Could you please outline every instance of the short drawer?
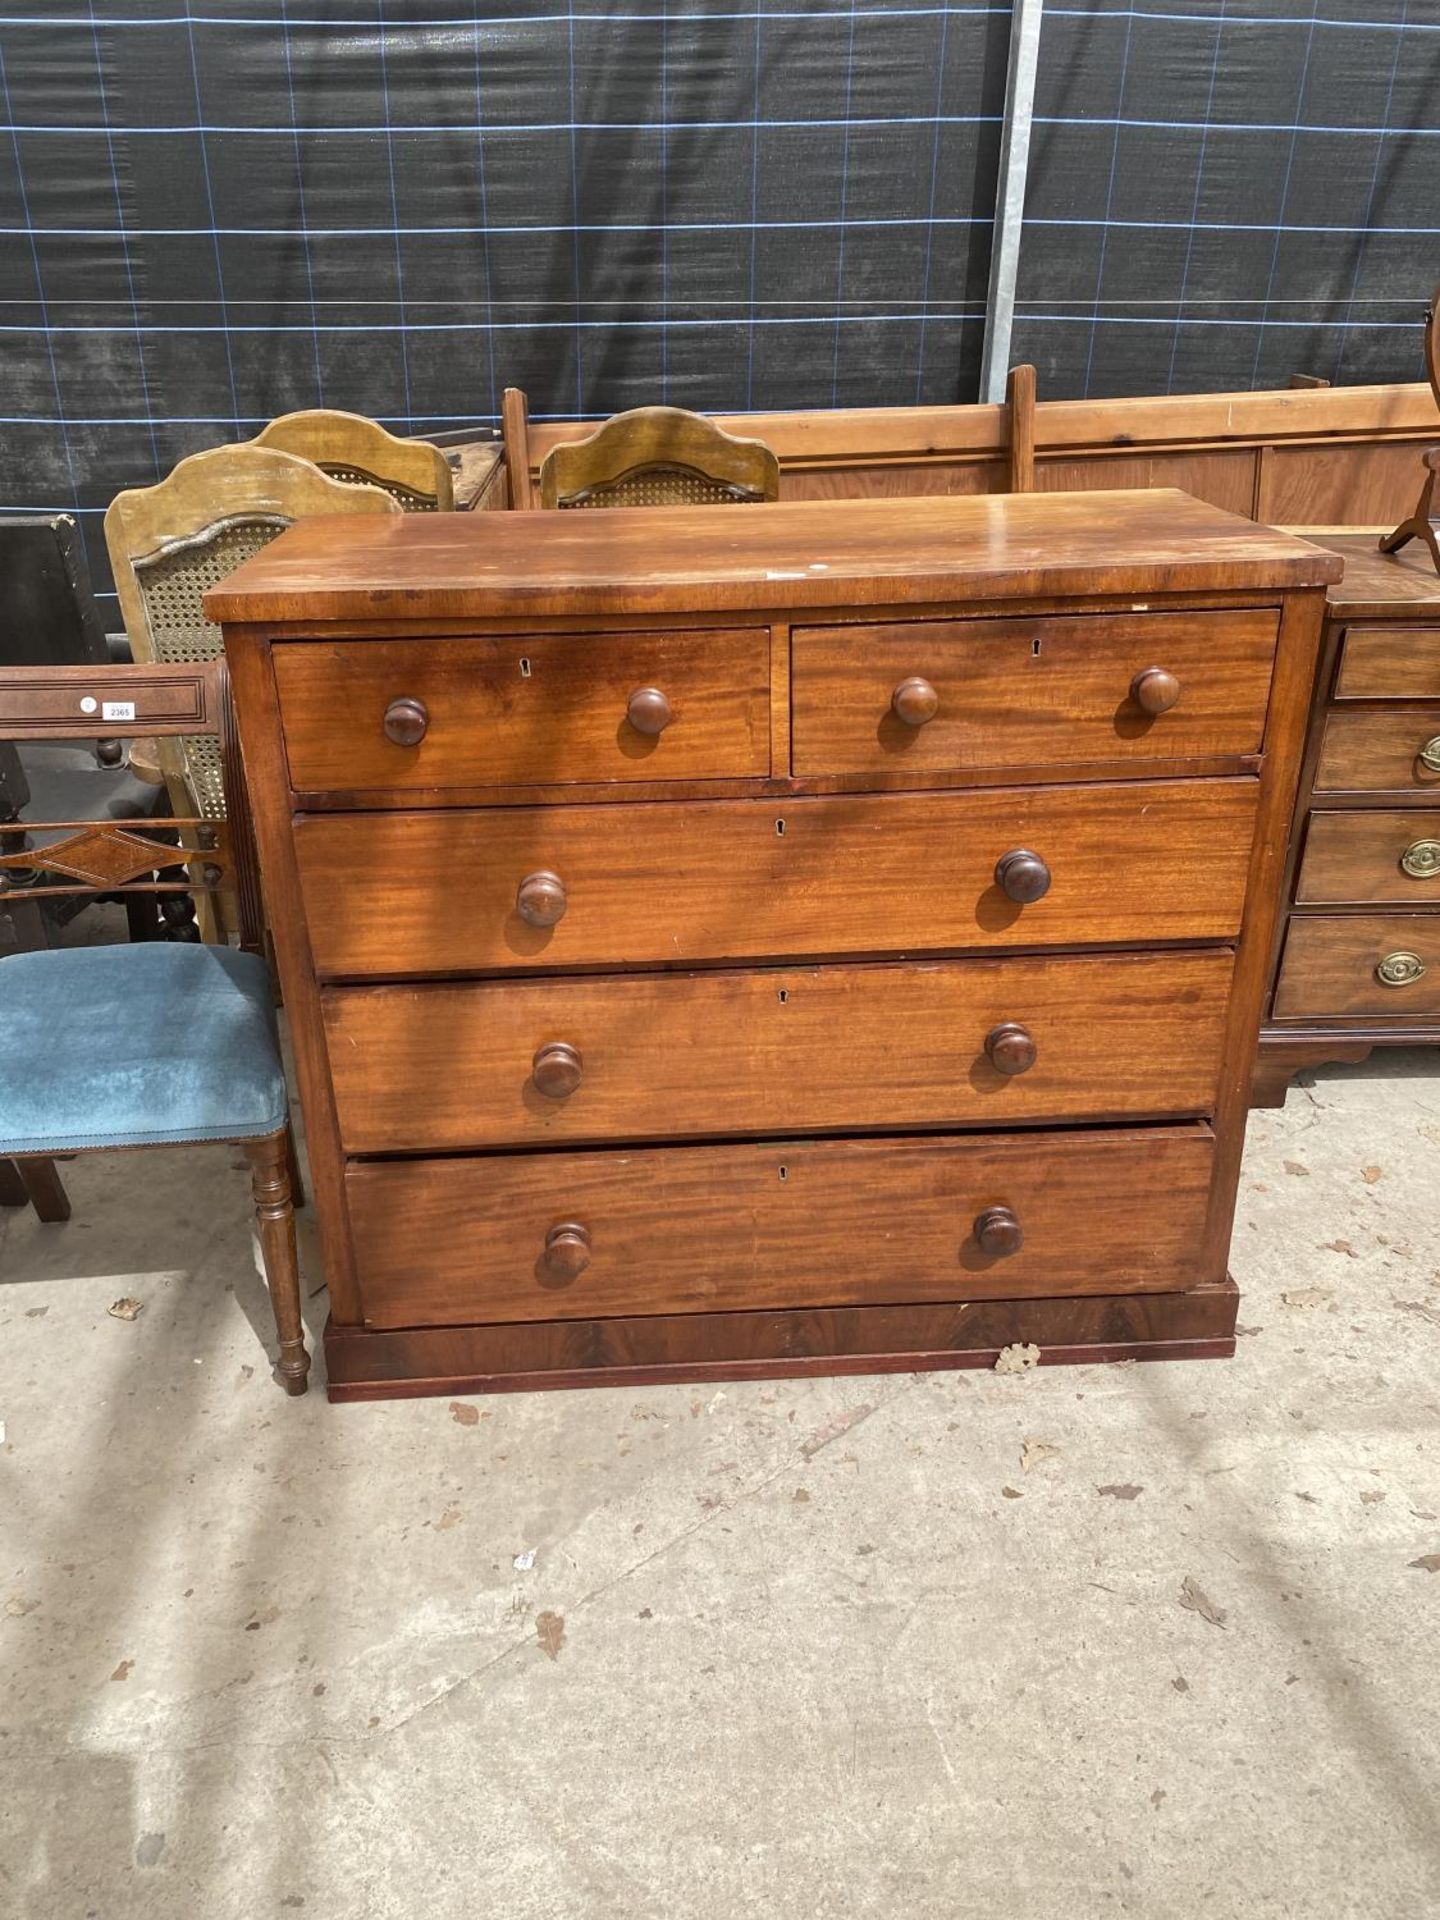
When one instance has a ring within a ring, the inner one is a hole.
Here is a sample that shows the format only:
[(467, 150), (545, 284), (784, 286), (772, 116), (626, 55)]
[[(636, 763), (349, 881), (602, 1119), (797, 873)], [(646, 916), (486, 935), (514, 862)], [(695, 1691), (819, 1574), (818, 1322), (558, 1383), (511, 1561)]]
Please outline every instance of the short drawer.
[(581, 635), (277, 643), (274, 660), (292, 786), (298, 791), (398, 790), (769, 775), (769, 635), (766, 629), (710, 629)]
[(1273, 1010), (1276, 1019), (1379, 1016), (1398, 1026), (1440, 1014), (1440, 914), (1368, 914), (1347, 917), (1291, 916)]
[(1352, 904), (1389, 903), (1440, 908), (1440, 811), (1410, 809), (1347, 812), (1314, 812), (1310, 817), (1295, 895), (1298, 904)]
[(1278, 625), (1274, 610), (960, 620), (796, 629), (792, 638), (793, 767), (798, 775), (923, 771), (1255, 753), (1261, 747)]
[(1229, 950), (1149, 956), (1060, 957), (810, 968), (325, 990), (323, 1001), (342, 1140), (349, 1152), (442, 1151), (491, 1146), (795, 1132), (911, 1130), (1043, 1120), (1106, 1120), (1203, 1114), (1213, 1110), (1232, 964)]
[(492, 1323), (666, 1313), (1177, 1290), (1209, 1277), (1202, 1255), (1213, 1146), (1208, 1129), (1198, 1126), (1125, 1132), (790, 1143), (352, 1164), (346, 1183), (365, 1323), (373, 1327)]
[(620, 967), (799, 957), (892, 956), (989, 948), (1227, 940), (1240, 926), (1259, 782), (1244, 778), (797, 799), (787, 802), (717, 801), (304, 816), (293, 829), (312, 948), (321, 975), (347, 977)]
[(1322, 744), (1314, 782), (1315, 791), (1432, 790), (1440, 794), (1440, 705), (1414, 706), (1375, 710), (1334, 710), (1325, 717)]
[(1440, 699), (1440, 624), (1424, 627), (1376, 626), (1347, 628), (1343, 636), (1335, 687), (1336, 699)]

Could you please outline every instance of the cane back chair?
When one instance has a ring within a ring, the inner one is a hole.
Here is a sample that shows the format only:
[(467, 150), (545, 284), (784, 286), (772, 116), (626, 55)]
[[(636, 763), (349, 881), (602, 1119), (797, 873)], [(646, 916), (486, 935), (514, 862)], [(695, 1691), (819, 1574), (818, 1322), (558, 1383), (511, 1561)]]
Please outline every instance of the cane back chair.
[(273, 419), (250, 444), (280, 450), (305, 459), (331, 477), (345, 484), (377, 486), (392, 496), (405, 512), (448, 512), (454, 510), (453, 473), (441, 449), (427, 442), (401, 439), (366, 417), (338, 410), (318, 409), (290, 413)]
[(191, 736), (217, 740), (226, 817), (12, 823), (0, 829), (0, 897), (7, 902), (69, 895), (231, 890), (238, 903), (240, 947), (152, 942), (20, 951), (0, 960), (0, 1204), (32, 1200), (43, 1219), (64, 1220), (69, 1210), (53, 1161), (87, 1151), (219, 1141), (242, 1145), (250, 1162), (260, 1239), (279, 1343), (278, 1373), (290, 1394), (304, 1392), (309, 1364), (303, 1337), (294, 1224), (294, 1152), (269, 972), (263, 958), (258, 875), (223, 661), (184, 665), (0, 668), (0, 739), (18, 741)]
[[(203, 613), (203, 595), (300, 518), (327, 514), (400, 513), (398, 501), (378, 488), (342, 483), (320, 472), (310, 460), (272, 448), (243, 444), (211, 449), (182, 460), (160, 484), (119, 492), (105, 514), (105, 537), (133, 659), (147, 663), (194, 663), (221, 657), (222, 633)], [(190, 735), (162, 743), (160, 758), (176, 813), (218, 821), (225, 811), (220, 756), (215, 739)]]
[(540, 469), (540, 503), (543, 508), (607, 508), (667, 505), (744, 504), (775, 501), (779, 494), (779, 463), (773, 451), (761, 441), (734, 437), (700, 415), (673, 407), (651, 406), (617, 414), (583, 440), (557, 445), (546, 455)]

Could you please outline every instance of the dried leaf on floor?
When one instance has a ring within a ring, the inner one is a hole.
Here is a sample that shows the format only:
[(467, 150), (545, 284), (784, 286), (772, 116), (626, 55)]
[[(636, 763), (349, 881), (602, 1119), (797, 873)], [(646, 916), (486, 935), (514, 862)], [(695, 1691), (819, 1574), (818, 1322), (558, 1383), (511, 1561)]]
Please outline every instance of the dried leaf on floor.
[(1407, 1564), (1411, 1567), (1431, 1572), (1440, 1572), (1440, 1553), (1431, 1553), (1419, 1557)]
[(1440, 1326), (1440, 1310), (1423, 1302), (1399, 1300), (1393, 1297), (1391, 1304), (1398, 1310), (1407, 1312), (1422, 1318), (1431, 1324)]
[(1018, 1462), (1023, 1472), (1027, 1472), (1047, 1460), (1058, 1457), (1062, 1450), (1057, 1446), (1037, 1437), (1028, 1437), (1023, 1441)]
[(1359, 1256), (1355, 1248), (1347, 1239), (1337, 1239), (1327, 1243), (1323, 1243), (1323, 1249), (1346, 1255), (1352, 1258), (1358, 1258)]
[(1313, 1286), (1282, 1292), (1281, 1297), (1283, 1303), (1288, 1306), (1303, 1309), (1317, 1308), (1326, 1304), (1334, 1299), (1334, 1289), (1323, 1286)]
[(1369, 1165), (1361, 1169), (1361, 1177), (1366, 1184), (1373, 1185), (1379, 1182), (1384, 1177), (1384, 1169), (1377, 1165)]
[(1023, 1498), (1023, 1493), (1019, 1490), (1007, 1485), (1001, 1488), (1002, 1497), (1013, 1500)]
[(1254, 1337), (1259, 1335), (1263, 1332), (1263, 1328), (1259, 1326), (1247, 1326), (1237, 1323), (1234, 1331), (1238, 1337)]
[(1362, 1490), (1359, 1497), (1362, 1504), (1377, 1504), (1384, 1501), (1387, 1493), (1381, 1489)]
[(433, 1523), (434, 1531), (445, 1531), (450, 1530), (460, 1523), (463, 1517), (462, 1511), (454, 1506), (444, 1510), (441, 1516)]
[(448, 1407), (454, 1422), (462, 1426), (475, 1426), (479, 1420), (479, 1410), (473, 1406), (459, 1401), (452, 1401)]
[(1178, 1603), (1185, 1609), (1196, 1613), (1209, 1623), (1223, 1629), (1228, 1615), (1227, 1609), (1218, 1606), (1209, 1599), (1192, 1577), (1187, 1575), (1182, 1582)]
[(1143, 1486), (1130, 1483), (1114, 1483), (1097, 1486), (1098, 1495), (1111, 1497), (1124, 1501), (1133, 1501), (1144, 1491)]
[(126, 1658), (120, 1661), (115, 1669), (109, 1677), (112, 1682), (123, 1682), (127, 1679), (135, 1664), (134, 1660)]
[(1037, 1345), (1016, 1343), (999, 1350), (993, 1370), (999, 1374), (1010, 1374), (1026, 1372), (1037, 1368), (1040, 1363), (1040, 1349)]
[(1171, 1682), (1172, 1688), (1178, 1692), (1183, 1694), (1190, 1692), (1190, 1686), (1188, 1680), (1181, 1676), (1175, 1676)]
[(1297, 1161), (1287, 1159), (1283, 1163), (1285, 1173), (1289, 1175), (1309, 1177), (1311, 1171), (1307, 1166)]
[(541, 1649), (552, 1661), (557, 1659), (565, 1638), (565, 1625), (562, 1615), (546, 1610), (536, 1617), (536, 1638)]
[(109, 1316), (123, 1321), (134, 1322), (143, 1310), (144, 1303), (132, 1297), (123, 1296), (111, 1304), (107, 1310)]

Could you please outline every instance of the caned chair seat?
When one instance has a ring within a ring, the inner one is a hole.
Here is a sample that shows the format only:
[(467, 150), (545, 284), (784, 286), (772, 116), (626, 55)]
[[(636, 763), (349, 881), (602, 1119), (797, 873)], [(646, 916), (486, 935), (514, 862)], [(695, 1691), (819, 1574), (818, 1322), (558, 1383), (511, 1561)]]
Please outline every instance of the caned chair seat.
[(87, 1149), (265, 1138), (286, 1128), (288, 1113), (268, 969), (257, 954), (209, 945), (147, 943), (18, 953), (0, 961), (0, 1158), (21, 1154), (62, 1155)]

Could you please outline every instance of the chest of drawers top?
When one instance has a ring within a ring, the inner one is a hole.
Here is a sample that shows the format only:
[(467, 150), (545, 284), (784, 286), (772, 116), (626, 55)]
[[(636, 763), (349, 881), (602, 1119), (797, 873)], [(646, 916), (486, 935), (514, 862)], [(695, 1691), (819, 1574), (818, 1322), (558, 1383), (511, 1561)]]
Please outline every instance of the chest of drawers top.
[(1064, 494), (789, 502), (721, 513), (709, 507), (395, 517), (361, 526), (349, 517), (307, 520), (288, 531), (207, 595), (206, 610), (218, 622), (313, 627), (316, 623), (379, 636), (421, 613), (430, 623), (654, 614), (1004, 602), (1100, 595), (1203, 594), (1322, 585), (1341, 576), (1337, 558), (1308, 543), (1231, 515), (1173, 489)]

